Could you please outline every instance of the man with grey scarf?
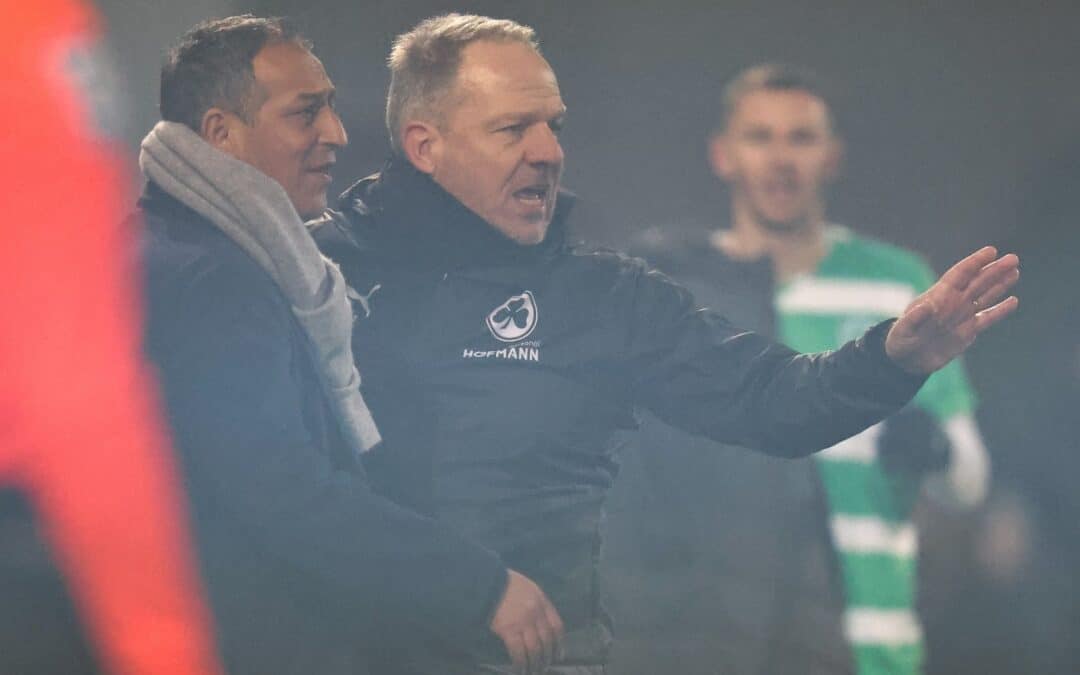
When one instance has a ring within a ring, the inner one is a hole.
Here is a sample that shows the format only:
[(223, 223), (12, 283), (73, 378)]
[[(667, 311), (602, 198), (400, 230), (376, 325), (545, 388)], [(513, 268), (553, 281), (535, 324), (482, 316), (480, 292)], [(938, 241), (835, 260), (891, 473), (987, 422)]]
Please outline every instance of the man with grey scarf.
[(147, 283), (146, 349), (157, 368), (192, 507), (200, 557), (229, 673), (406, 673), (407, 664), (380, 662), (380, 646), (438, 642), (466, 652), (494, 631), (522, 669), (538, 673), (559, 653), (562, 624), (556, 611), (533, 581), (504, 567), (498, 556), (430, 520), (396, 506), (371, 491), (362, 468), (365, 457), (406, 449), (385, 449), (364, 398), (350, 348), (352, 321), (340, 272), (320, 255), (301, 221), (325, 209), (329, 173), (347, 136), (333, 107), (334, 88), (308, 43), (283, 21), (246, 15), (203, 23), (187, 33), (166, 60), (161, 77), (161, 121), (144, 140), (139, 162), (148, 183), (137, 214), (144, 224), (141, 252)]

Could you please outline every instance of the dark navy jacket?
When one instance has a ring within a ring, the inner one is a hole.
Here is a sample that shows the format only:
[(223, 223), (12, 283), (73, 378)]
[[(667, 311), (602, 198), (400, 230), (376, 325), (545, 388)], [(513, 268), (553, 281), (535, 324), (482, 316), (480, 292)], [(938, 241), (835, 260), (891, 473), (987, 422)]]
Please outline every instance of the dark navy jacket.
[[(621, 631), (611, 663), (622, 675), (652, 675), (665, 669), (660, 665), (678, 662), (680, 675), (711, 675), (718, 673), (840, 675), (854, 672), (849, 647), (843, 635), (843, 597), (837, 562), (827, 528), (827, 506), (813, 458), (782, 460), (697, 438), (648, 418), (623, 453), (622, 473), (608, 503), (604, 567), (608, 603)], [(767, 258), (751, 261), (732, 260), (713, 249), (703, 231), (684, 238), (652, 228), (636, 239), (634, 251), (685, 284), (699, 302), (752, 330), (772, 337), (776, 332), (772, 265)]]
[(145, 224), (141, 253), (147, 281), (147, 350), (158, 371), (173, 436), (182, 460), (201, 561), (228, 670), (232, 674), (390, 673), (388, 666), (369, 666), (371, 656), (396, 640), (468, 647), (487, 638), (489, 617), (505, 586), (506, 572), (498, 557), (434, 522), (399, 507), (372, 492), (360, 464), (342, 439), (327, 401), (323, 398), (302, 332), (277, 286), (245, 252), (200, 216), (151, 183), (139, 206)]
[(507, 565), (535, 579), (551, 597), (569, 628), (567, 646), (571, 662), (604, 661), (610, 628), (598, 601), (597, 567), (603, 504), (617, 471), (614, 441), (618, 431), (636, 427), (636, 409), (645, 407), (666, 422), (700, 435), (791, 456), (803, 455), (854, 434), (903, 405), (923, 382), (895, 367), (884, 354), (885, 323), (859, 341), (827, 355), (803, 356), (697, 308), (689, 292), (640, 262), (617, 254), (581, 250), (565, 243), (566, 205), (562, 199), (545, 242), (524, 247), (502, 236), (428, 178), (401, 161), (392, 161), (381, 174), (357, 183), (342, 198), (343, 215), (332, 215), (312, 225), (317, 241), (341, 266), (356, 299), (355, 351), (369, 391), (364, 391), (391, 446), (431, 449), (431, 456), (382, 456), (372, 479), (397, 484), (398, 497), (427, 503), (437, 516), (500, 554)]

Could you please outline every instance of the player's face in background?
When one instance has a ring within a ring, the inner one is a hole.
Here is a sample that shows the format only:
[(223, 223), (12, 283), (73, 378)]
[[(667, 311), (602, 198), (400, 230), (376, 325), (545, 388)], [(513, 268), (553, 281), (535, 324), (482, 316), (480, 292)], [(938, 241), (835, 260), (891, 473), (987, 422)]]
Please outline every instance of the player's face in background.
[(453, 90), (447, 97), (454, 105), (447, 113), (432, 147), (430, 173), (436, 182), (501, 233), (519, 243), (528, 245), (542, 242), (551, 221), (563, 165), (563, 152), (557, 136), (565, 111), (555, 75), (545, 60), (529, 46), (514, 42), (479, 41), (466, 46)]
[(768, 230), (779, 232), (795, 231), (824, 218), (824, 188), (836, 173), (841, 152), (839, 141), (834, 137), (827, 107), (821, 99), (805, 90), (751, 90), (740, 97), (723, 132), (712, 138), (710, 156), (714, 170), (720, 178), (730, 184), (735, 210)]
[(282, 186), (300, 215), (305, 218), (317, 216), (326, 206), (326, 192), (331, 180), (330, 172), (336, 159), (335, 152), (348, 141), (339, 117), (332, 107), (334, 88), (319, 60), (301, 46), (291, 43), (276, 43), (263, 48), (256, 56), (252, 63), (256, 82), (256, 104), (262, 102), (252, 114), (250, 125), (237, 117), (231, 121), (229, 146), (226, 151), (253, 166), (275, 180)]

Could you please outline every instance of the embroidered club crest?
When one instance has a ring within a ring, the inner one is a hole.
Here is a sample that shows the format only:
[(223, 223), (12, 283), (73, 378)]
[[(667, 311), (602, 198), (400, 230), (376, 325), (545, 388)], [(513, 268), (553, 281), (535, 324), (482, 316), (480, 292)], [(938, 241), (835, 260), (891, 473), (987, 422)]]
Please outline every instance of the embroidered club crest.
[(537, 323), (537, 310), (535, 300), (530, 291), (526, 291), (521, 294), (513, 296), (496, 308), (487, 316), (486, 321), (488, 327), (494, 337), (503, 342), (516, 342), (529, 336), (535, 328)]

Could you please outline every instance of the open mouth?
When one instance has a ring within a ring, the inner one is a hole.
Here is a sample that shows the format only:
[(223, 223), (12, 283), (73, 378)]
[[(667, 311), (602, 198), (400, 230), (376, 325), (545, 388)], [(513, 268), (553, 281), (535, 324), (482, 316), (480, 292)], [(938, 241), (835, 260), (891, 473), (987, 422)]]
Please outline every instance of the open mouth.
[(309, 172), (315, 174), (328, 180), (332, 179), (331, 173), (335, 164), (333, 161), (325, 164), (319, 165), (308, 169)]
[(518, 190), (513, 193), (514, 197), (520, 202), (528, 206), (535, 207), (543, 207), (551, 190), (549, 186), (545, 184), (536, 184)]

